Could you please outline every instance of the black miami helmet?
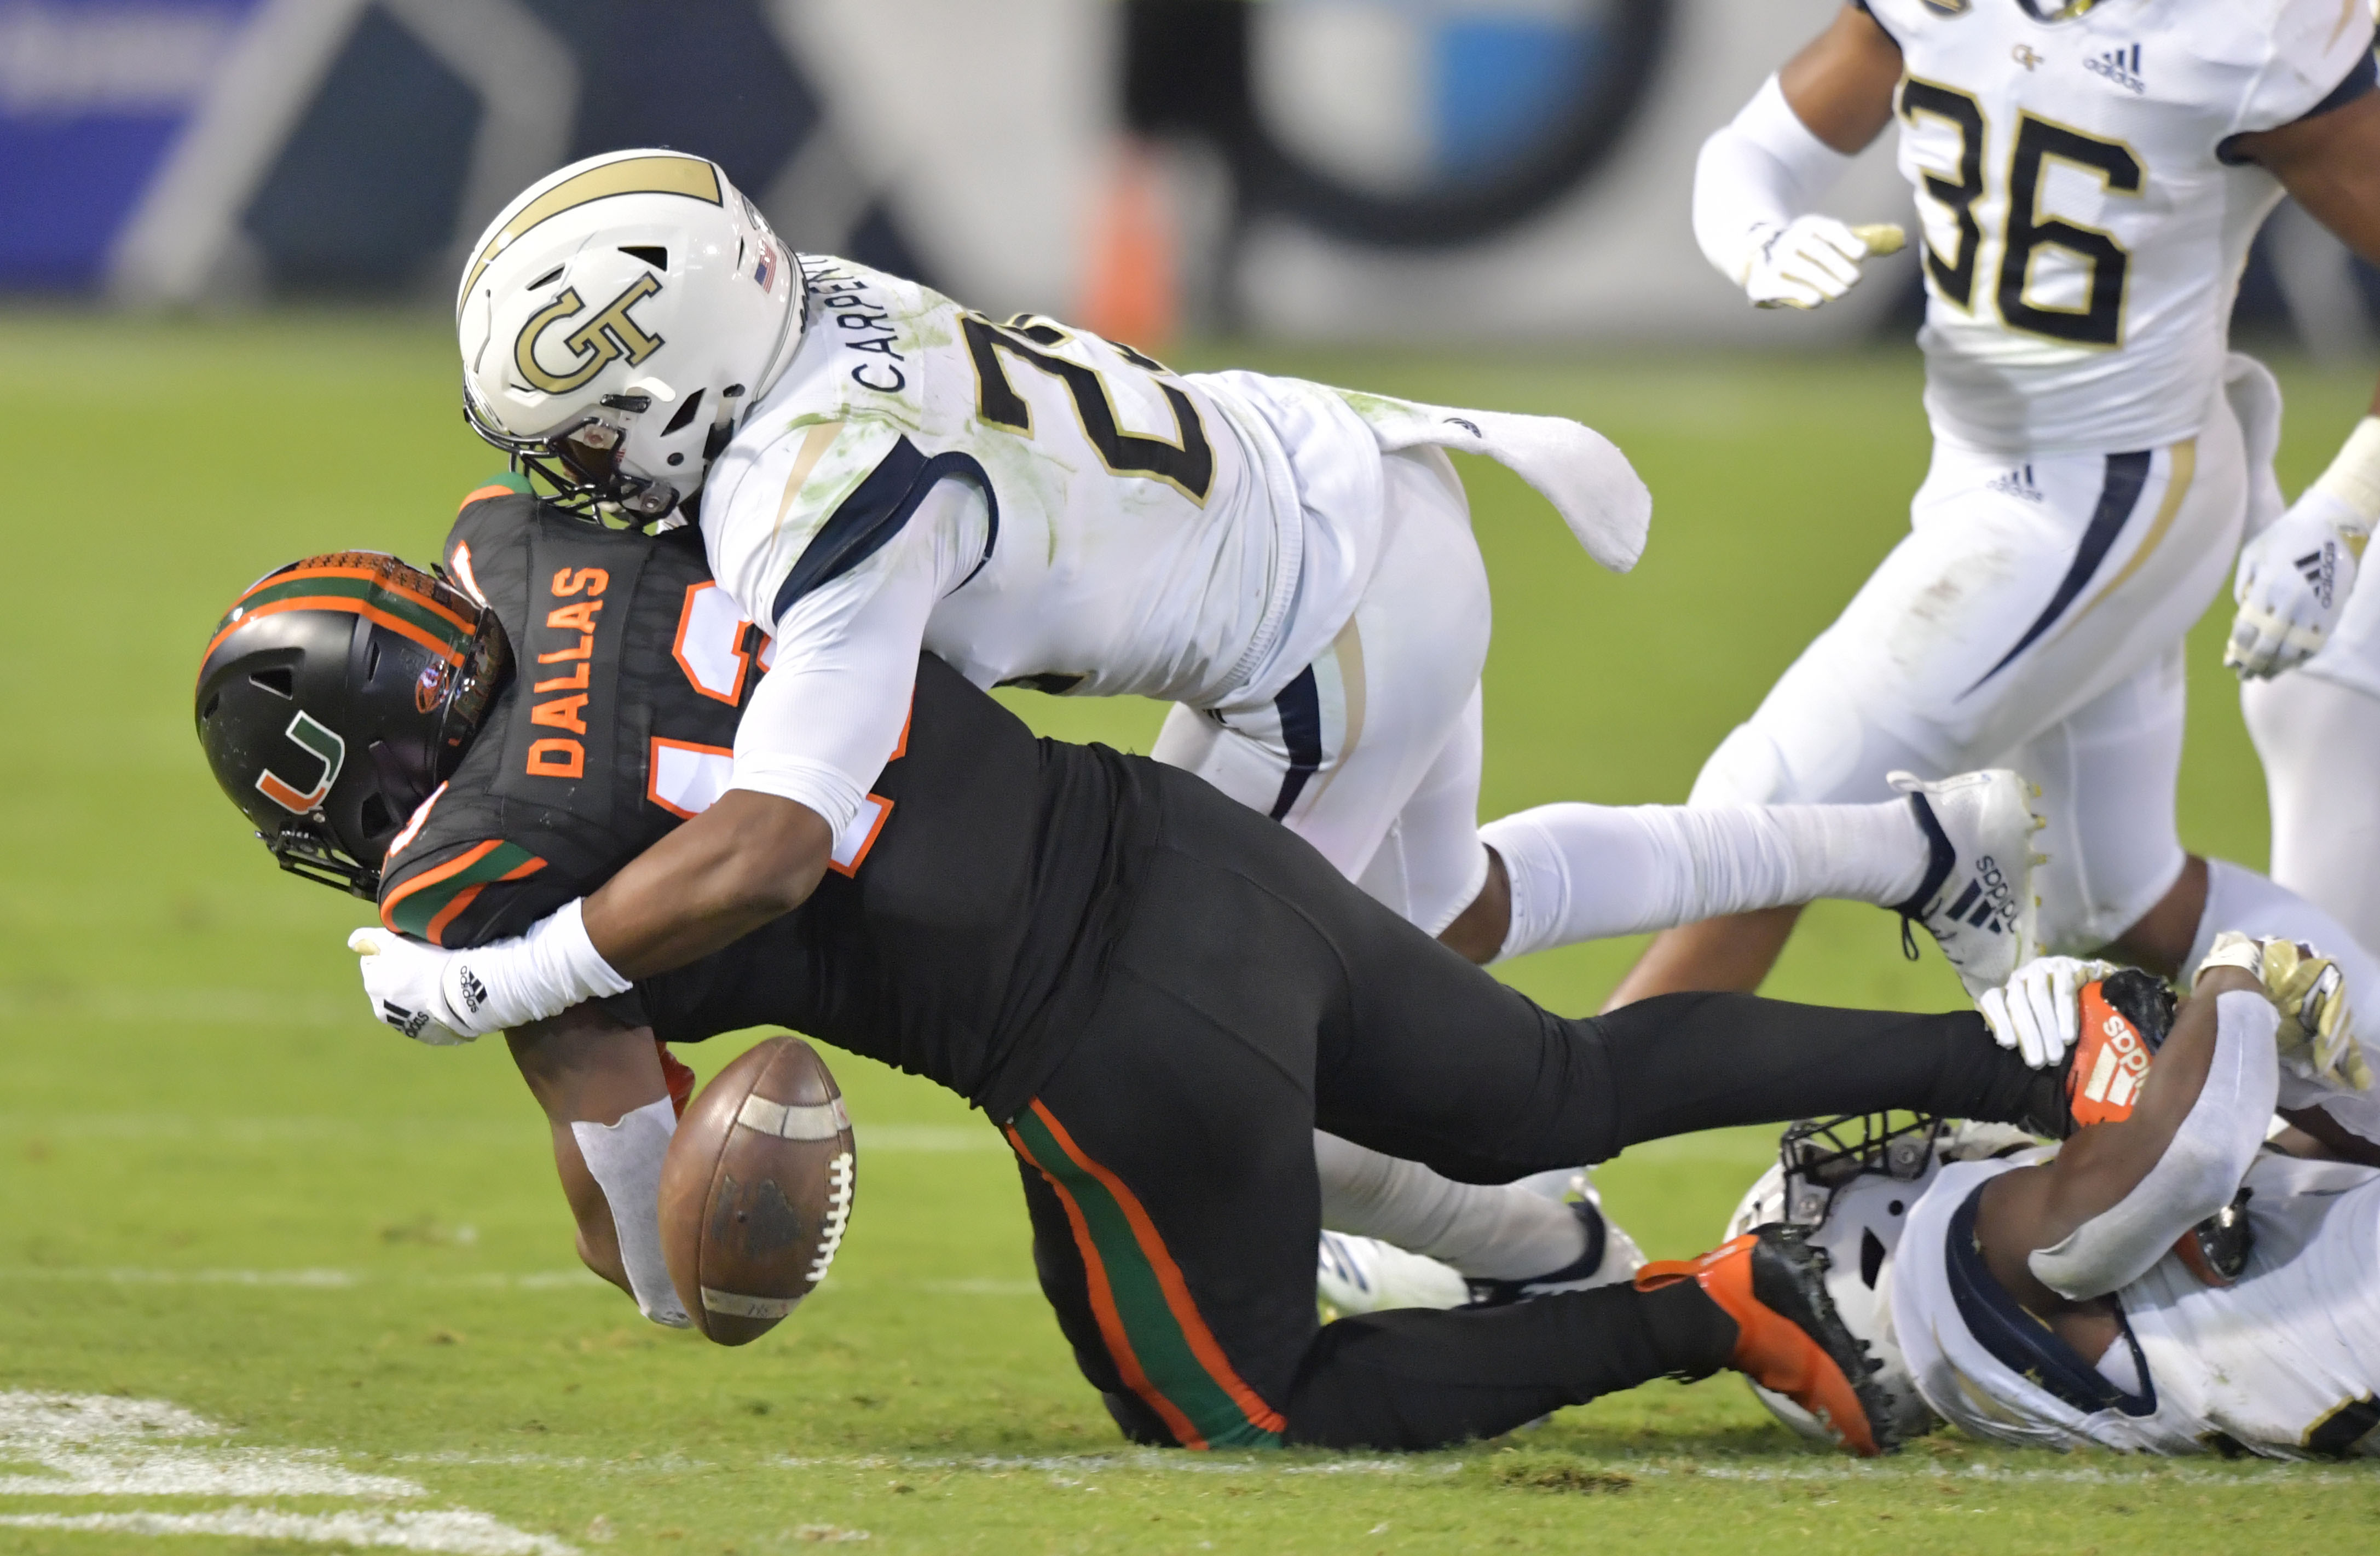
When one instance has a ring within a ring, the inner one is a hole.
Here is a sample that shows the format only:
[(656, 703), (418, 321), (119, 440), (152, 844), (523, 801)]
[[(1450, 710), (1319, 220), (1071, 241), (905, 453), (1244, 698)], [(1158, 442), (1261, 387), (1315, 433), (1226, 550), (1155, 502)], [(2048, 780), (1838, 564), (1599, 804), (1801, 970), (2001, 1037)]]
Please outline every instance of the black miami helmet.
[(203, 654), (195, 692), (197, 732), (215, 777), (285, 869), (369, 899), (377, 895), (381, 863), (399, 828), (456, 766), (510, 668), (509, 648), (494, 614), (441, 578), (382, 553), (345, 552), (310, 557), (271, 572), (243, 591), (219, 624)]

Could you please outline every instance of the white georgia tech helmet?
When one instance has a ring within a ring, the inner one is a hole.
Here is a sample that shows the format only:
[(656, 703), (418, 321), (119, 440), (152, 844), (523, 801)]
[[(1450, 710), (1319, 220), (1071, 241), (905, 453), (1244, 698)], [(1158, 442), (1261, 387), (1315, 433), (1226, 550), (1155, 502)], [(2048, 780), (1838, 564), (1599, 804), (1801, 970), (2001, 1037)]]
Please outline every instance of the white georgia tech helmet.
[[(1852, 1115), (1796, 1124), (1780, 1139), (1779, 1161), (1767, 1170), (1740, 1202), (1725, 1234), (1729, 1238), (1778, 1221), (1814, 1229), (1810, 1240), (1830, 1256), (1826, 1286), (1841, 1319), (1882, 1364), (1873, 1381), (1885, 1392), (1893, 1426), (1905, 1439), (1925, 1435), (1939, 1423), (1920, 1394), (1890, 1322), (1890, 1266), (1910, 1211), (1943, 1166), (1952, 1161), (1983, 1159), (2039, 1144), (2033, 1137), (2010, 1126), (1984, 1123), (1954, 1124), (1925, 1116)], [(1793, 1401), (1755, 1385), (1752, 1390), (1779, 1419), (1804, 1437), (1830, 1444), (1837, 1440)]]
[(706, 468), (793, 357), (802, 321), (798, 268), (759, 213), (711, 161), (680, 152), (651, 149), (612, 152), (568, 165), (535, 182), (504, 208), (482, 235), (465, 267), (455, 306), (468, 420), (485, 438), (578, 503), (615, 506), (640, 522), (662, 519), (700, 486)]

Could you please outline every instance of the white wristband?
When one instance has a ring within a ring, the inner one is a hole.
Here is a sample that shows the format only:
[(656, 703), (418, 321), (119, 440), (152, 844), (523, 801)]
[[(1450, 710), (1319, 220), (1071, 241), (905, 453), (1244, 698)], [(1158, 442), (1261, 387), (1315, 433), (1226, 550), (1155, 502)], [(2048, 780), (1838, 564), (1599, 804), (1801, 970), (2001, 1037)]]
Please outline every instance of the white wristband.
[(625, 992), (634, 985), (616, 972), (594, 948), (582, 925), (583, 899), (575, 899), (519, 936), (454, 954), (442, 971), (440, 991), (468, 1036), (480, 1036), (552, 1016), (590, 999)]
[(2362, 533), (2348, 537), (2360, 553), (2362, 541), (2380, 520), (2380, 417), (2366, 416), (2356, 426), (2327, 469), (2309, 489), (2335, 498), (2362, 519)]
[(622, 1261), (639, 1309), (651, 1320), (674, 1328), (687, 1328), (689, 1320), (672, 1282), (662, 1251), (658, 1199), (663, 1160), (676, 1124), (674, 1105), (667, 1097), (626, 1113), (610, 1126), (590, 1121), (573, 1122), (572, 1132), (583, 1160), (605, 1195), (612, 1215)]

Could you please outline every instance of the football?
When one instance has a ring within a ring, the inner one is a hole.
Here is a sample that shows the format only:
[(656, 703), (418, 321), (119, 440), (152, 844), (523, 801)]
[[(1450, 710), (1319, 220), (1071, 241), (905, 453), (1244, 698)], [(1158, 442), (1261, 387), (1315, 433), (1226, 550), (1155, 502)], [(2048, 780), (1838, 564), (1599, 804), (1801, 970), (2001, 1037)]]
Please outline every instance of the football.
[(759, 1043), (722, 1070), (689, 1105), (668, 1149), (662, 1175), (661, 1206), (664, 1254), (675, 1289), (695, 1327), (713, 1343), (747, 1344), (775, 1326), (826, 1276), (847, 1226), (855, 1191), (856, 1158), (852, 1127), (835, 1080), (814, 1050), (797, 1037), (779, 1036)]

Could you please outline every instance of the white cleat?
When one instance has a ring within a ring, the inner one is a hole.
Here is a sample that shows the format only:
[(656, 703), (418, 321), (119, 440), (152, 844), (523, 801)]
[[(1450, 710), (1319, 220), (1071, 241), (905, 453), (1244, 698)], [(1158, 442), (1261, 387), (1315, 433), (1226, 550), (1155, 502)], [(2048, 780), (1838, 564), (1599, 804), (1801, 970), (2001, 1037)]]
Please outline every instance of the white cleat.
[(1375, 1239), (1325, 1231), (1319, 1236), (1317, 1295), (1325, 1321), (1389, 1309), (1420, 1307), (1443, 1309), (1463, 1306), (1470, 1298), (1464, 1278), (1449, 1265)]
[(2031, 836), (2047, 824), (2030, 806), (2040, 791), (2013, 771), (1995, 768), (1927, 783), (1901, 771), (1888, 775), (1892, 787), (1909, 795), (1913, 810), (1932, 846), (1932, 859), (1918, 893), (1893, 910), (1920, 924), (1932, 935), (1973, 997), (2005, 984), (2019, 967), (2041, 954), (2037, 930), (2039, 900), (2034, 890), (2033, 871), (2047, 860), (2032, 849)]
[(1512, 1185), (1569, 1205), (1587, 1233), (1587, 1249), (1574, 1264), (1538, 1276), (1515, 1280), (1474, 1279), (1469, 1282), (1472, 1306), (1495, 1307), (1560, 1293), (1585, 1291), (1629, 1282), (1646, 1260), (1641, 1248), (1631, 1236), (1606, 1215), (1589, 1169), (1584, 1167), (1536, 1174)]

